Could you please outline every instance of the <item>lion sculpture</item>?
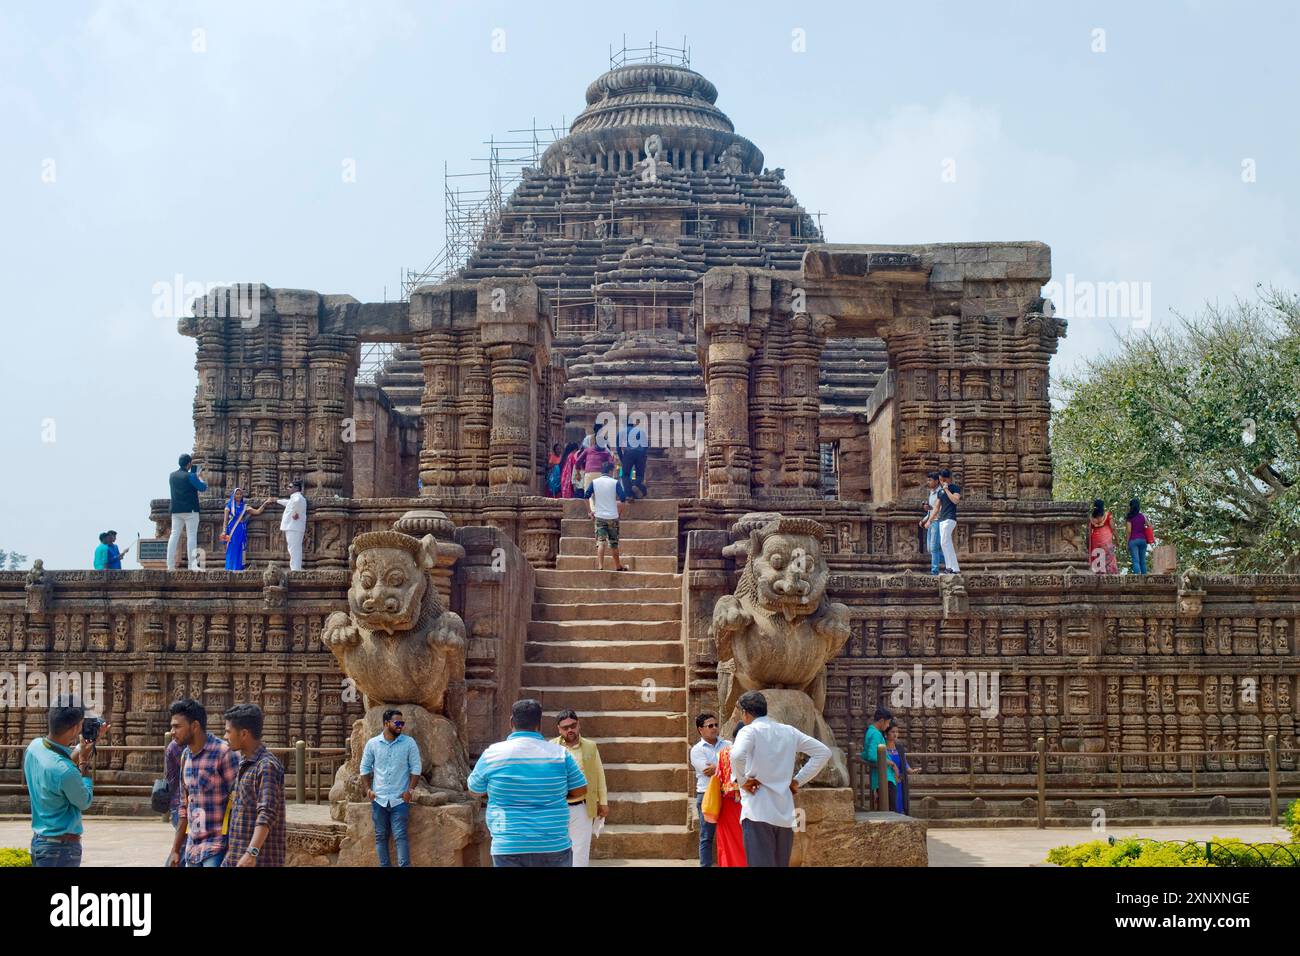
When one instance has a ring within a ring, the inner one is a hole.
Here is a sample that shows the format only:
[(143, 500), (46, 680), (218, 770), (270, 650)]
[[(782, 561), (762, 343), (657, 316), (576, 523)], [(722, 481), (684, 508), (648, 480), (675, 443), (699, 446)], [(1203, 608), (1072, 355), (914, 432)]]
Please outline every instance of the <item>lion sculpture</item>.
[(772, 515), (769, 521), (750, 530), (747, 540), (731, 546), (730, 553), (749, 556), (734, 594), (721, 597), (715, 605), (710, 631), (717, 649), (721, 714), (732, 714), (743, 691), (761, 690), (767, 698), (771, 718), (794, 725), (832, 747), (834, 758), (819, 778), (833, 786), (848, 785), (847, 767), (822, 714), (826, 695), (826, 663), (837, 655), (849, 637), (848, 607), (825, 598), (829, 571), (820, 545), (826, 529), (813, 520)]

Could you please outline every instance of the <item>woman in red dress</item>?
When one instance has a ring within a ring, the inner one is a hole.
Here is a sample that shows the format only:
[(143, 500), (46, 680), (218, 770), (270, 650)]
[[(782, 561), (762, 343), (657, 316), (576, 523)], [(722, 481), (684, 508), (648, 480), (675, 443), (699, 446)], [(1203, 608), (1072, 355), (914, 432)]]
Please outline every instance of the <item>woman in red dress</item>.
[[(719, 753), (716, 773), (722, 785), (722, 796), (721, 809), (718, 816), (715, 839), (717, 850), (718, 865), (722, 867), (747, 867), (740, 817), (741, 811), (739, 788), (733, 777), (730, 760), (730, 745)], [(739, 724), (733, 732), (733, 742), (743, 724)]]
[(1089, 557), (1090, 565), (1096, 573), (1118, 574), (1114, 542), (1114, 532), (1111, 513), (1104, 506), (1102, 499), (1095, 499), (1089, 525)]

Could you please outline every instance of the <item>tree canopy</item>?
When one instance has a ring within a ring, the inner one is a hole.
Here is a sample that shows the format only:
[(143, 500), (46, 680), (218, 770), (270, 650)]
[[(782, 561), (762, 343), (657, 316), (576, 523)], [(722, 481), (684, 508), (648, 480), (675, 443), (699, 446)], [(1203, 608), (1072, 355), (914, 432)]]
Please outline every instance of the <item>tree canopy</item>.
[(1063, 377), (1058, 385), (1052, 425), (1056, 498), (1074, 500), (1102, 498), (1116, 516), (1118, 558), (1124, 563), (1123, 520), (1130, 497), (1139, 498), (1159, 540), (1176, 545), (1179, 567), (1244, 573), (1300, 570), (1300, 297), (1273, 289), (1227, 308), (1209, 306), (1195, 317), (1180, 316), (1167, 328), (1124, 336), (1116, 353), (1092, 360), (1077, 373)]

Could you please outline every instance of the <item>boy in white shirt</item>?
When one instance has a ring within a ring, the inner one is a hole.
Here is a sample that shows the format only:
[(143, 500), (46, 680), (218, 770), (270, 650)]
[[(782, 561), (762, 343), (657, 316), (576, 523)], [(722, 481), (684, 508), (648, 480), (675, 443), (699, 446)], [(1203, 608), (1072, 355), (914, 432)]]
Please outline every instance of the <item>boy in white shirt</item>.
[(611, 549), (616, 571), (627, 570), (621, 561), (618, 547), (619, 541), (619, 519), (621, 511), (620, 490), (619, 482), (612, 476), (613, 462), (606, 462), (602, 467), (602, 474), (591, 482), (591, 493), (588, 499), (589, 509), (594, 519), (597, 544), (596, 554), (598, 570), (603, 570), (604, 550), (607, 542)]

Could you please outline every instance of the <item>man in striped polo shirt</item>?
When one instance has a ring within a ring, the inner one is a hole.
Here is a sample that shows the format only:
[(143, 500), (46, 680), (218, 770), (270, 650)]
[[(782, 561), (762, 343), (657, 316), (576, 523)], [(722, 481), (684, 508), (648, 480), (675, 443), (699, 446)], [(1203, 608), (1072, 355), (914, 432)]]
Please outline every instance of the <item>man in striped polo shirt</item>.
[(491, 851), (495, 867), (572, 866), (572, 846), (569, 834), (569, 802), (583, 799), (587, 790), (586, 778), (571, 755), (563, 746), (546, 741), (541, 734), (542, 706), (537, 700), (527, 699), (514, 703), (511, 722), (514, 732), (504, 741), (489, 746), (480, 757), (466, 784), (473, 795), (488, 797), (487, 823), (492, 836)]

